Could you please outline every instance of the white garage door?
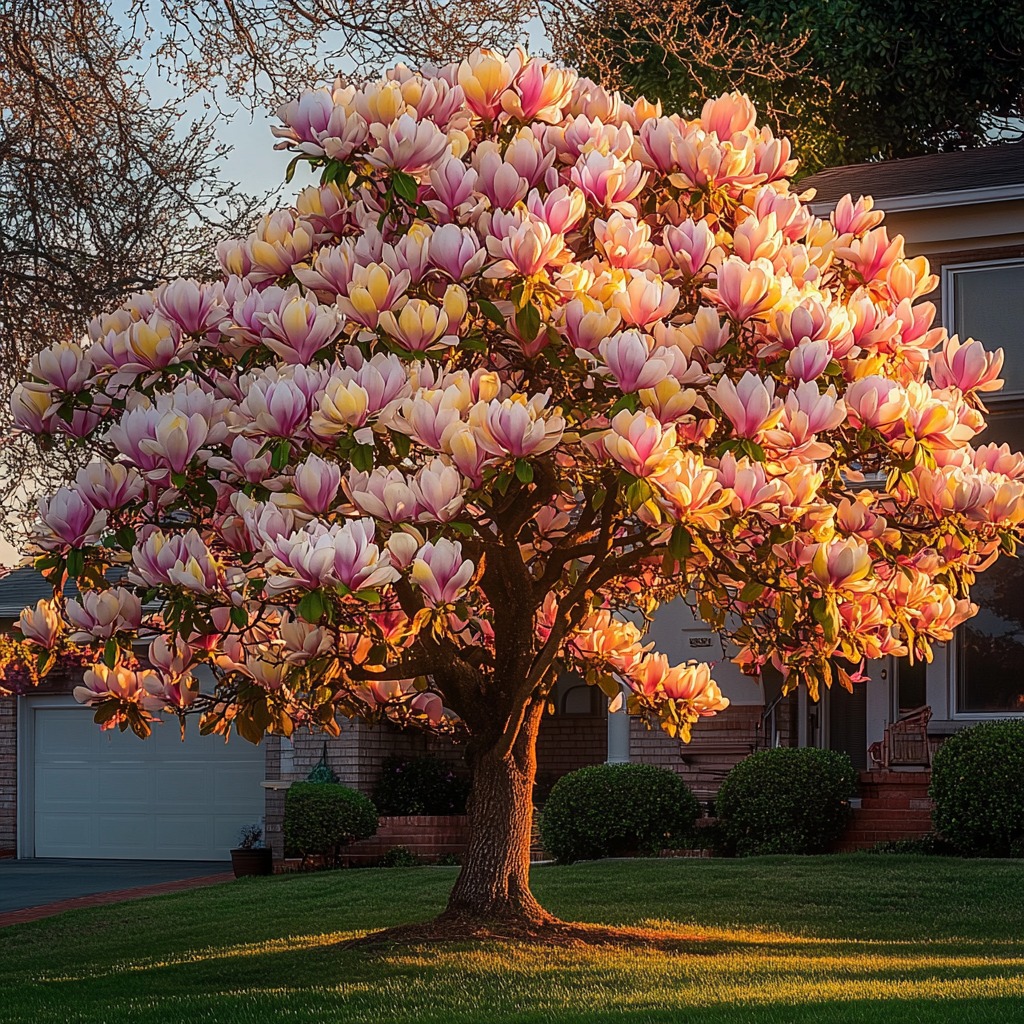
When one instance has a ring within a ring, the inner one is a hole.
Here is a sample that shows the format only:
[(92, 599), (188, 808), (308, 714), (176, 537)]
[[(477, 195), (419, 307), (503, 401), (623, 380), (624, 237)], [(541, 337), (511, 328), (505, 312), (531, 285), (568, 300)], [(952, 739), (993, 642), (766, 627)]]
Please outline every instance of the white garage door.
[(77, 707), (39, 707), (32, 709), (32, 777), (35, 856), (64, 858), (226, 860), (242, 826), (263, 819), (264, 750), (233, 737), (227, 745), (219, 737), (199, 736), (193, 720), (182, 744), (176, 722), (155, 726), (152, 735), (144, 742), (129, 732), (101, 731), (86, 708)]

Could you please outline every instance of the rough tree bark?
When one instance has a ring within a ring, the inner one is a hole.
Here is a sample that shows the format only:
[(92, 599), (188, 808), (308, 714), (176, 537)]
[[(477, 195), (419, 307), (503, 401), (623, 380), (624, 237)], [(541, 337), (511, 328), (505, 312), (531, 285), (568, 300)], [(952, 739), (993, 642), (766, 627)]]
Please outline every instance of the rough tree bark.
[(485, 924), (489, 922), (530, 930), (554, 923), (556, 919), (543, 908), (532, 894), (529, 883), (530, 853), (533, 812), (532, 794), (536, 771), (536, 741), (544, 710), (544, 701), (533, 700), (528, 708), (511, 749), (503, 753), (498, 745), (470, 752), (473, 780), (469, 809), (471, 834), (464, 863), (440, 921), (470, 921)]

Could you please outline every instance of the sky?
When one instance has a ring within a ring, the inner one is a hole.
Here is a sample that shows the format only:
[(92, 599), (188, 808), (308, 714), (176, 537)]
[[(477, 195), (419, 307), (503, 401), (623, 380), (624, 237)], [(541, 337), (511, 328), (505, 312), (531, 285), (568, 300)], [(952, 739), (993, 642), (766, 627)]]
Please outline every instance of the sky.
[[(267, 205), (271, 209), (317, 179), (305, 164), (299, 166), (291, 184), (284, 187), (284, 174), (291, 155), (273, 148), (276, 140), (271, 133), (271, 126), (277, 122), (273, 115), (264, 110), (248, 111), (242, 104), (225, 99), (220, 99), (221, 113), (216, 114), (215, 129), (217, 140), (233, 148), (222, 166), (222, 177), (239, 185), (243, 191), (258, 196), (275, 193)], [(158, 73), (151, 59), (144, 67), (145, 84), (155, 102), (160, 102), (173, 95), (171, 86)], [(182, 121), (182, 131), (187, 130), (192, 121), (209, 115), (200, 97), (185, 105)], [(534, 21), (525, 26), (531, 49), (538, 52), (545, 48), (546, 42), (542, 26)], [(19, 551), (0, 539), (0, 567), (15, 565), (20, 561)], [(125, 13), (121, 13), (121, 22), (127, 28), (132, 23)], [(310, 88), (322, 83), (311, 82)]]

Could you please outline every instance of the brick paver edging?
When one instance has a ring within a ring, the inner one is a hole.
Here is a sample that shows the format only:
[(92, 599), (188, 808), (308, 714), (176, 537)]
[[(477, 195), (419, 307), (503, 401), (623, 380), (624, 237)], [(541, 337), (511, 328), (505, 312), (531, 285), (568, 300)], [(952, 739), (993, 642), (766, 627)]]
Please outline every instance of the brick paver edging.
[(17, 924), (31, 922), (71, 910), (99, 906), (128, 901), (222, 883), (234, 879), (232, 872), (172, 881), (127, 889), (104, 892), (64, 900), (39, 906), (12, 911), (0, 914), (0, 928)]

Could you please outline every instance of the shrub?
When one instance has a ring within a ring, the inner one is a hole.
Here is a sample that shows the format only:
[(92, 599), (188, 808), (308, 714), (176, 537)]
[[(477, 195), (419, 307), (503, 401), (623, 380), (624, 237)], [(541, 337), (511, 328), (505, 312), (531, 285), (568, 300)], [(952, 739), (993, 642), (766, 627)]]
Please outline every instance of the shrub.
[(692, 836), (695, 822), (700, 813), (699, 803), (681, 778), (673, 772), (656, 766), (639, 764), (612, 764), (587, 767), (563, 776), (553, 787), (540, 819), (539, 827), (544, 849), (563, 862), (635, 853), (653, 854), (664, 848), (682, 845)]
[(383, 868), (410, 867), (423, 865), (421, 859), (405, 846), (395, 846), (386, 851), (380, 859), (378, 866)]
[(778, 748), (756, 752), (736, 765), (724, 781), (716, 799), (718, 852), (733, 855), (822, 852), (842, 834), (849, 814), (849, 800), (856, 792), (856, 772), (847, 754), (813, 748)]
[(959, 852), (944, 838), (933, 832), (921, 837), (907, 839), (878, 842), (865, 852), (875, 854), (917, 855), (938, 856), (955, 856)]
[(467, 778), (455, 772), (448, 763), (439, 758), (429, 756), (413, 759), (390, 757), (384, 761), (380, 778), (374, 790), (373, 800), (381, 815), (444, 815), (465, 813), (470, 784)]
[(963, 853), (980, 856), (1024, 856), (1024, 720), (1001, 720), (976, 725), (955, 734), (943, 743), (935, 754), (930, 795), (934, 802), (933, 821), (938, 831)]
[(367, 797), (342, 785), (327, 783), (296, 782), (287, 791), (283, 826), (286, 855), (298, 855), (304, 858), (321, 854), (329, 864), (337, 864), (340, 849), (352, 841), (370, 837), (378, 830), (378, 811)]

